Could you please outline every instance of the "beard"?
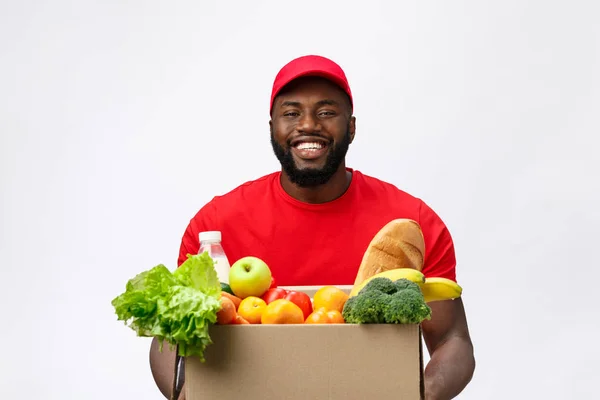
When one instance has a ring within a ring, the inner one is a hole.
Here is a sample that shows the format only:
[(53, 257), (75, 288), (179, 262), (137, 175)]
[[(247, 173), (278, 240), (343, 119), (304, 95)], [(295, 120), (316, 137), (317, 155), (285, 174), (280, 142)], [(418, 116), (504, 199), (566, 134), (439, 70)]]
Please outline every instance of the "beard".
[(330, 148), (327, 154), (325, 165), (321, 168), (307, 168), (299, 169), (294, 161), (290, 145), (286, 151), (280, 144), (275, 141), (273, 133), (271, 131), (271, 143), (275, 154), (281, 165), (283, 170), (289, 178), (291, 182), (300, 187), (306, 188), (318, 186), (327, 183), (336, 172), (346, 156), (351, 140), (350, 132), (346, 131), (342, 141)]

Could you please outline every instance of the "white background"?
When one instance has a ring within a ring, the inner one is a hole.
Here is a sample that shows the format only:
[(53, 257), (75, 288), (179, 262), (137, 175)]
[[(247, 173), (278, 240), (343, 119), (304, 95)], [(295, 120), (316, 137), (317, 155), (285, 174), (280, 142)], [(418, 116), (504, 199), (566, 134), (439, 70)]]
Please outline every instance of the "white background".
[(474, 379), (459, 399), (552, 399), (593, 398), (598, 372), (596, 289), (600, 216), (597, 146), (600, 124), (600, 7), (597, 1), (465, 1), (341, 2), (59, 1), (1, 1), (0, 6), (0, 221), (1, 311), (0, 398), (50, 399), (161, 399), (147, 367), (149, 340), (138, 338), (115, 319), (110, 303), (130, 277), (161, 262), (174, 269), (181, 236), (191, 216), (212, 197), (279, 168), (268, 140), (268, 103), (272, 81), (279, 68), (292, 58), (310, 53), (328, 56), (342, 65), (354, 90), (358, 131), (348, 157), (349, 166), (393, 183), (428, 202), (446, 221), (457, 244), (458, 270), (478, 362)]

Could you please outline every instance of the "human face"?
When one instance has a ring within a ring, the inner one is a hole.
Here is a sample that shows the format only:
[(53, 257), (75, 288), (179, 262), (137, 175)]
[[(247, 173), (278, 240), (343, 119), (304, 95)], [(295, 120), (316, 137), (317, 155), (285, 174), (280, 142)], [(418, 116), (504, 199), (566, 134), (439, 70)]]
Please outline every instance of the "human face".
[(336, 172), (345, 167), (344, 160), (350, 144), (353, 140), (355, 131), (355, 120), (352, 116), (349, 100), (344, 92), (334, 84), (322, 78), (303, 78), (295, 81), (279, 94), (274, 104), (271, 122), (271, 141), (274, 152), (291, 182), (301, 187), (311, 187), (327, 183)]

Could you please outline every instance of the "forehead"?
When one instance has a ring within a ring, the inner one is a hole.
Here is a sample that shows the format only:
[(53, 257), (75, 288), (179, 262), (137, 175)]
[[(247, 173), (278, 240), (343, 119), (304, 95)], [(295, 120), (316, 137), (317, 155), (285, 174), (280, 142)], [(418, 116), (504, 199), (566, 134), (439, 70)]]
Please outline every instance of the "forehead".
[(341, 104), (350, 103), (347, 94), (338, 86), (332, 82), (322, 77), (311, 77), (313, 76), (299, 78), (284, 86), (277, 96), (276, 101), (281, 102), (282, 99), (289, 100), (293, 98), (299, 101), (302, 97), (311, 98), (317, 98), (321, 100), (325, 98), (340, 102)]

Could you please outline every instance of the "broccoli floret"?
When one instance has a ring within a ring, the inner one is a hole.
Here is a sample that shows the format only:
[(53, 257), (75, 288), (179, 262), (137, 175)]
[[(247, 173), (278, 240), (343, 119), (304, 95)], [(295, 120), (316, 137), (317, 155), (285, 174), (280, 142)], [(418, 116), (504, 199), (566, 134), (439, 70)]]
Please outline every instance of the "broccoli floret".
[(361, 292), (357, 295), (348, 299), (345, 304), (343, 309), (342, 316), (347, 323), (363, 324), (378, 323), (384, 323), (382, 304), (385, 304), (387, 301), (386, 297), (389, 295), (378, 290), (371, 290), (366, 292)]
[(402, 278), (395, 281), (394, 282), (395, 285), (397, 289), (396, 291), (400, 291), (406, 289), (415, 291), (422, 294), (420, 286), (416, 283), (405, 278)]
[(391, 279), (383, 277), (377, 277), (372, 279), (363, 287), (359, 293), (364, 292), (369, 292), (374, 290), (382, 292), (386, 294), (390, 294), (394, 293), (398, 290), (398, 286)]
[(406, 324), (418, 324), (425, 320), (431, 319), (431, 310), (425, 301), (421, 292), (410, 289), (405, 289), (388, 296), (387, 302), (382, 307), (382, 312), (385, 323)]
[(344, 319), (347, 323), (355, 323), (353, 313), (354, 315), (354, 310), (357, 299), (357, 295), (352, 297), (348, 298), (345, 303), (342, 310), (342, 315)]
[(401, 279), (394, 281), (383, 277), (379, 277), (371, 280), (354, 296), (347, 300), (342, 311), (342, 315), (347, 323), (366, 324), (388, 323), (393, 324), (420, 324), (423, 320), (431, 318), (431, 310), (425, 301), (419, 285), (407, 279)]

